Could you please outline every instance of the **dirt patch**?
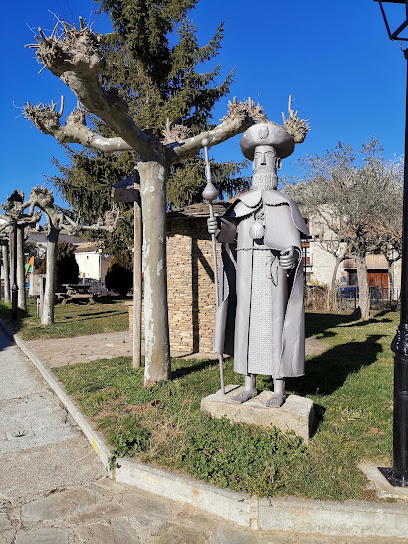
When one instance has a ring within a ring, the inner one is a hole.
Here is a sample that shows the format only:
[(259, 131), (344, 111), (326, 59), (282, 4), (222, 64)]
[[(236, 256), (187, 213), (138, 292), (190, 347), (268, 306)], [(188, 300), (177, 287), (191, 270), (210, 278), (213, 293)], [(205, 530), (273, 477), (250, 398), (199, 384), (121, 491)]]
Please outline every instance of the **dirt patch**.
[(317, 355), (319, 354), (327, 348), (326, 344), (320, 340), (317, 339), (313, 337), (308, 337), (305, 341), (305, 347), (306, 355)]
[(46, 361), (51, 368), (88, 362), (100, 359), (109, 359), (121, 356), (132, 356), (132, 339), (127, 331), (66, 338), (35, 340), (27, 342), (34, 351), (42, 358)]

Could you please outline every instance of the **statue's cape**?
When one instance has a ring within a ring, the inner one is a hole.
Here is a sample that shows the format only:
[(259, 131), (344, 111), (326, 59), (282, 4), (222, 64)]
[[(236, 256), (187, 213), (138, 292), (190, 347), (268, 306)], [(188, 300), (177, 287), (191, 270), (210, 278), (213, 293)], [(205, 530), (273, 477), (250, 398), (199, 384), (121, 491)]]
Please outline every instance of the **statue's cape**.
[[(249, 227), (253, 220), (252, 216), (263, 204), (265, 213), (265, 245), (272, 249), (283, 250), (291, 246), (297, 247), (302, 257), (300, 234), (309, 235), (309, 230), (296, 205), (290, 196), (277, 191), (250, 191), (239, 196), (227, 209), (221, 220), (222, 227), (217, 240), (223, 242), (219, 289), (221, 302), (216, 314), (214, 347), (217, 352), (234, 355), (234, 370), (245, 374), (247, 366), (247, 350), (248, 326), (241, 323), (249, 322), (248, 315), (236, 316), (237, 297), (250, 298), (250, 289), (242, 284), (238, 285), (236, 275), (237, 249), (249, 249), (252, 243), (249, 234)], [(303, 294), (303, 261), (300, 257), (296, 267), (288, 277), (288, 299), (282, 336), (282, 350), (279, 370), (274, 377), (301, 376), (304, 372), (304, 317)], [(252, 262), (252, 251), (242, 251), (240, 261), (245, 270), (246, 286), (251, 286)], [(292, 222), (289, 218), (285, 225), (272, 220), (272, 216), (280, 213), (275, 207), (287, 204), (290, 208)], [(235, 243), (236, 230), (239, 223), (239, 248)], [(239, 325), (237, 337), (235, 330), (238, 321)]]
[(251, 214), (260, 206), (263, 201), (266, 206), (278, 206), (283, 204), (287, 204), (290, 206), (293, 223), (300, 232), (307, 236), (309, 235), (309, 230), (294, 200), (288, 195), (276, 190), (270, 191), (252, 190), (238, 196), (234, 202), (226, 209), (224, 217), (233, 217), (240, 218)]

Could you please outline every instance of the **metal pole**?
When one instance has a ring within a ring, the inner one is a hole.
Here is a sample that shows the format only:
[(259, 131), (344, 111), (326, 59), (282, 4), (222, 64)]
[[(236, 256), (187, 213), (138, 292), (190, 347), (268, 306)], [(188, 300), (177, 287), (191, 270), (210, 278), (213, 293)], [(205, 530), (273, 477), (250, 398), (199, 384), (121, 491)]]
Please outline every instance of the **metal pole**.
[[(206, 175), (207, 185), (203, 193), (203, 198), (209, 201), (209, 214), (211, 219), (214, 217), (212, 201), (218, 196), (218, 191), (212, 183), (211, 172), (208, 154), (208, 149), (209, 139), (205, 137), (202, 141), (205, 153)], [(214, 269), (214, 281), (216, 300), (216, 308), (218, 308), (220, 303), (219, 296), (217, 263), (216, 240), (215, 234), (212, 234), (213, 265)], [(221, 391), (225, 396), (225, 388), (223, 366), (223, 353), (219, 354), (218, 353), (220, 374)]]
[[(408, 358), (408, 238), (408, 63), (407, 65), (407, 76), (406, 99), (404, 173), (403, 198), (403, 238), (401, 284), (401, 300), (400, 323), (395, 337), (392, 343), (392, 349), (395, 353), (394, 360), (394, 409), (393, 432), (393, 462), (392, 473), (389, 478), (390, 482), (395, 486), (404, 487), (408, 486)], [(404, 50), (404, 57), (408, 62), (408, 50)]]
[(11, 288), (12, 296), (12, 311), (11, 320), (13, 321), (17, 320), (18, 316), (18, 291), (19, 289), (17, 283), (17, 225), (17, 221), (14, 221), (13, 224), (13, 284)]

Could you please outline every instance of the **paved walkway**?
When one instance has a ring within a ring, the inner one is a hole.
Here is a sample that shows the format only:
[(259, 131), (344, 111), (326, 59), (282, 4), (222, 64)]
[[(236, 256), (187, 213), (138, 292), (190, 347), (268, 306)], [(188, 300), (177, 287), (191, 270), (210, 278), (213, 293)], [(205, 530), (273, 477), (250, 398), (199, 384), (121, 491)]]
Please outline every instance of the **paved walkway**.
[(12, 343), (0, 327), (0, 468), (0, 544), (134, 544), (353, 544), (408, 543), (408, 539), (360, 538), (351, 536), (347, 538), (307, 536), (293, 534), (257, 533), (240, 529), (219, 519), (202, 513), (190, 507), (139, 492), (134, 488), (116, 483), (106, 478), (103, 467), (90, 445), (30, 362)]

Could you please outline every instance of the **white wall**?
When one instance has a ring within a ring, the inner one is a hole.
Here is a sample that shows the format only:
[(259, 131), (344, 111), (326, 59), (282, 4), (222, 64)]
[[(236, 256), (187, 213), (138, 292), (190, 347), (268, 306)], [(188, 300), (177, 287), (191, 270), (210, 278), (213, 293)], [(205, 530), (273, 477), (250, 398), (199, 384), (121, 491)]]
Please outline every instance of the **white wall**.
[[(321, 284), (331, 285), (332, 277), (335, 264), (336, 261), (334, 256), (319, 246), (317, 242), (311, 240), (309, 253), (311, 262), (311, 273), (310, 282), (317, 282)], [(341, 273), (340, 266), (337, 275), (337, 280), (340, 281)]]
[(80, 278), (89, 278), (104, 281), (107, 271), (109, 262), (110, 259), (99, 253), (91, 252), (83, 252), (79, 253), (75, 253), (75, 258), (78, 264), (79, 268), (79, 274)]

